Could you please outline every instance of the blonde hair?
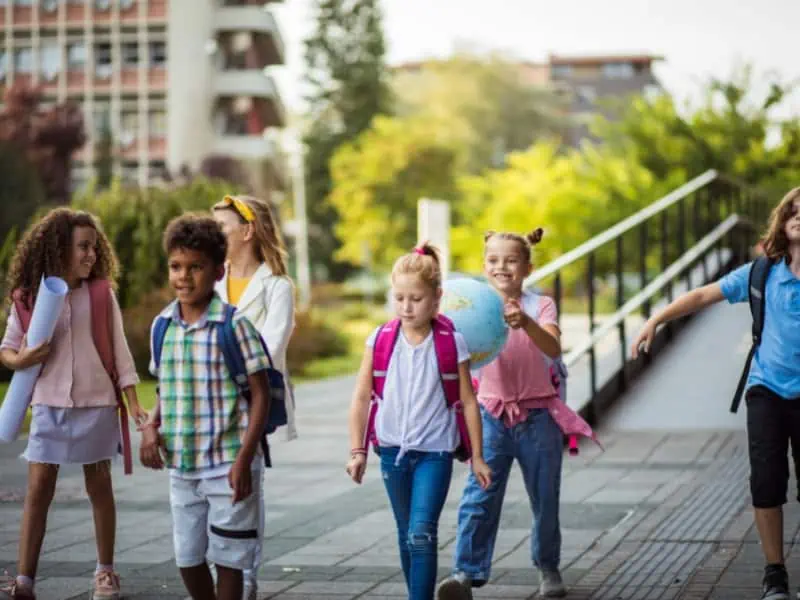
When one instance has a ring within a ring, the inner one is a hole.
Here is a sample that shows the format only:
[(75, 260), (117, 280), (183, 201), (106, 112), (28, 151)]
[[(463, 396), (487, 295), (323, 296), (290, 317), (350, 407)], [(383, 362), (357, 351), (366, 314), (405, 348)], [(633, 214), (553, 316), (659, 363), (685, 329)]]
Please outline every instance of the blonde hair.
[(544, 233), (542, 228), (538, 228), (525, 235), (511, 232), (498, 232), (491, 230), (487, 231), (484, 237), (485, 248), (491, 238), (497, 238), (505, 240), (515, 241), (520, 245), (523, 256), (527, 263), (531, 264), (532, 247), (540, 242)]
[(402, 256), (396, 260), (392, 269), (391, 276), (391, 281), (394, 282), (395, 276), (403, 274), (414, 274), (419, 276), (425, 284), (429, 285), (434, 291), (442, 287), (442, 276), (440, 258), (438, 249), (426, 242), (416, 248), (410, 253)]
[(773, 210), (770, 216), (768, 228), (766, 233), (762, 238), (762, 242), (765, 255), (774, 261), (782, 259), (788, 263), (792, 260), (789, 251), (789, 242), (785, 230), (786, 223), (792, 218), (794, 202), (800, 198), (800, 187), (796, 187), (789, 191), (782, 199), (778, 205)]
[(253, 214), (254, 220), (250, 221), (236, 209), (234, 205), (223, 201), (214, 205), (213, 210), (229, 210), (235, 213), (243, 224), (249, 223), (253, 225), (257, 257), (260, 261), (266, 263), (274, 275), (284, 276), (288, 274), (287, 262), (288, 254), (284, 240), (269, 203), (261, 199), (251, 196), (244, 195), (232, 197), (246, 205)]

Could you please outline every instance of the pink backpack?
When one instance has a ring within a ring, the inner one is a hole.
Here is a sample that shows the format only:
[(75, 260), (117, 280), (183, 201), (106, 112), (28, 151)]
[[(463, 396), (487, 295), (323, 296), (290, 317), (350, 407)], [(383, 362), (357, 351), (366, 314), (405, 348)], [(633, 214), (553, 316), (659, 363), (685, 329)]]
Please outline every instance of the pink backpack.
[[(457, 459), (464, 462), (471, 458), (472, 452), (460, 397), (460, 383), (457, 350), (454, 335), (455, 329), (452, 321), (443, 315), (438, 315), (433, 322), (434, 347), (439, 367), (442, 386), (448, 407), (454, 411), (460, 440), (460, 444), (455, 453)], [(379, 404), (382, 399), (390, 360), (401, 328), (400, 319), (394, 319), (381, 327), (377, 335), (373, 349), (373, 361), (372, 396), (364, 443), (365, 449), (370, 443), (377, 453), (379, 449), (379, 443), (375, 430), (375, 421)]]

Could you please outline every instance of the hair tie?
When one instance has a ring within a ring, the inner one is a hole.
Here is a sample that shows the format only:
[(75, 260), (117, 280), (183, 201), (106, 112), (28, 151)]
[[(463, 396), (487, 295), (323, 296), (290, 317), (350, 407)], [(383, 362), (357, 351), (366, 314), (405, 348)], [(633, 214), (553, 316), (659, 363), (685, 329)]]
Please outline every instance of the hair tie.
[(424, 256), (426, 255), (424, 248), (420, 247), (415, 247), (413, 251), (414, 253), (419, 255)]

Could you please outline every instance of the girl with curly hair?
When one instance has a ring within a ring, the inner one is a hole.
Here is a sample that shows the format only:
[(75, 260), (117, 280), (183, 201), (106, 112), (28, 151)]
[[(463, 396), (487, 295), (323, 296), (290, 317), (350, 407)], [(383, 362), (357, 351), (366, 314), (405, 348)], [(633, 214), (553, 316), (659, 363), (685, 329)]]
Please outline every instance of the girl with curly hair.
[[(118, 423), (118, 408), (122, 425), (127, 428), (127, 415), (121, 393), (126, 397), (129, 411), (138, 424), (147, 416), (138, 403), (135, 387), (139, 380), (125, 337), (120, 309), (113, 291), (118, 270), (116, 258), (109, 242), (92, 215), (63, 208), (54, 209), (29, 228), (18, 247), (6, 282), (11, 303), (5, 336), (0, 343), (0, 360), (12, 371), (44, 363), (31, 398), (32, 421), (24, 457), (28, 462), (28, 483), (20, 532), (18, 576), (0, 588), (0, 600), (34, 600), (34, 581), (46, 527), (47, 515), (54, 493), (60, 464), (81, 464), (94, 517), (98, 562), (93, 584), (93, 600), (118, 600), (121, 586), (113, 567), (116, 515), (109, 462), (129, 438)], [(31, 349), (25, 342), (25, 333), (42, 276), (58, 276), (65, 280), (70, 288), (51, 341)], [(101, 344), (98, 331), (105, 332), (106, 343)]]

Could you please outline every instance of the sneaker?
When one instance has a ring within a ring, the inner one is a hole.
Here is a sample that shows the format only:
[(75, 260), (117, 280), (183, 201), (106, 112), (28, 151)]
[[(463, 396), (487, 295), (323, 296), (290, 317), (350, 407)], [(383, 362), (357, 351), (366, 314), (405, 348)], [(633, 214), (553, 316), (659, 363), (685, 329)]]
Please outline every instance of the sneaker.
[(100, 571), (95, 574), (93, 584), (93, 591), (91, 595), (91, 600), (120, 600), (120, 578), (118, 574), (108, 571)]
[(0, 600), (37, 600), (32, 588), (26, 586), (22, 586), (17, 583), (16, 579), (7, 577), (2, 577), (0, 580)]
[(437, 592), (437, 600), (473, 600), (471, 580), (465, 573), (456, 573), (443, 581), (440, 585)]
[(567, 591), (562, 579), (560, 572), (557, 570), (540, 570), (540, 578), (539, 595), (545, 598), (560, 598), (566, 596)]
[(789, 600), (789, 588), (788, 575), (784, 565), (774, 564), (770, 564), (765, 567), (762, 585), (762, 593), (761, 600)]

